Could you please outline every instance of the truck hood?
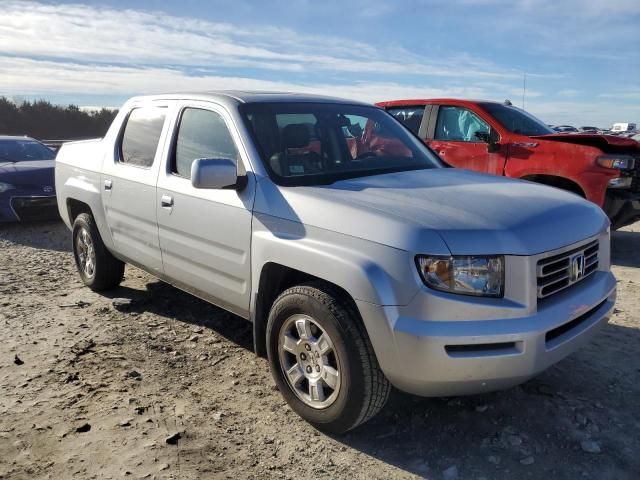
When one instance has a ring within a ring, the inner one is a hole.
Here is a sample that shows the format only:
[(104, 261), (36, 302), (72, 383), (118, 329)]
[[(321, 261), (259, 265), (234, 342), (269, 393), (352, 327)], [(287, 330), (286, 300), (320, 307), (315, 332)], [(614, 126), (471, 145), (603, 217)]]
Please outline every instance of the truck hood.
[(620, 137), (612, 135), (590, 134), (549, 134), (547, 135), (531, 136), (530, 138), (582, 145), (594, 147), (598, 148), (606, 152), (613, 148), (618, 149), (624, 148), (640, 152), (640, 143), (632, 139), (624, 137)]
[(388, 174), (341, 181), (327, 186), (278, 187), (266, 181), (278, 191), (269, 191), (269, 186), (260, 187), (255, 207), (256, 211), (383, 244), (408, 251), (439, 254), (443, 240), (451, 254), (462, 255), (502, 254), (531, 255), (566, 246), (597, 234), (608, 227), (608, 219), (599, 207), (571, 193), (542, 185), (456, 169), (431, 169)]

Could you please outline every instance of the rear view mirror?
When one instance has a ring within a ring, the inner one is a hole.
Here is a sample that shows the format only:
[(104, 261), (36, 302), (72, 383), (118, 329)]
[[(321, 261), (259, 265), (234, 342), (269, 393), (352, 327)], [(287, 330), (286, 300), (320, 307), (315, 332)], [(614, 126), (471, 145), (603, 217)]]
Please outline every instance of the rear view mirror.
[(238, 189), (241, 183), (238, 178), (236, 162), (230, 159), (224, 158), (202, 158), (194, 160), (191, 167), (191, 180), (193, 187), (200, 189)]
[(474, 135), (475, 135), (475, 137), (485, 143), (490, 143), (490, 136), (488, 132), (480, 131), (476, 131)]
[(492, 130), (490, 132), (478, 131), (474, 133), (474, 136), (483, 142), (487, 144), (487, 151), (490, 153), (494, 153), (500, 150), (500, 147), (498, 135)]

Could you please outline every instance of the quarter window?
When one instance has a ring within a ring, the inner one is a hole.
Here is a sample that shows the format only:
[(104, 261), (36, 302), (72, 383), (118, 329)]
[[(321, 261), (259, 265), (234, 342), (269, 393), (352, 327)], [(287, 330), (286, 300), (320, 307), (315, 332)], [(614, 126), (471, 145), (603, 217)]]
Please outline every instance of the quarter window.
[(143, 107), (133, 109), (129, 115), (122, 138), (120, 148), (120, 162), (146, 168), (150, 168), (153, 164), (165, 119), (166, 115), (166, 107)]
[(191, 166), (194, 160), (204, 158), (224, 158), (237, 162), (238, 152), (230, 132), (220, 114), (212, 111), (194, 108), (188, 108), (183, 111), (176, 141), (172, 172), (186, 178), (191, 178)]
[(440, 106), (434, 135), (435, 140), (471, 142), (483, 142), (476, 134), (479, 133), (489, 133), (490, 129), (489, 125), (481, 119), (474, 113), (467, 109), (451, 106)]
[(396, 107), (387, 109), (388, 112), (395, 118), (402, 123), (416, 135), (419, 133), (420, 126), (424, 115), (425, 107), (423, 106), (418, 106), (414, 107), (404, 107), (396, 108)]

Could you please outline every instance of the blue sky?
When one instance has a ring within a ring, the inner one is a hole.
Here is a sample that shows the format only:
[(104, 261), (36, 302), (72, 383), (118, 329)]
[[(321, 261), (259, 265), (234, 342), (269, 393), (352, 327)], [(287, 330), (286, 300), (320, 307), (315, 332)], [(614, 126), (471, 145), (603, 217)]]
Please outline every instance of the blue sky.
[(524, 73), (527, 79), (525, 107), (548, 123), (607, 126), (616, 121), (640, 121), (640, 2), (599, 0), (403, 0), (287, 0), (264, 1), (142, 0), (113, 0), (76, 2), (3, 0), (0, 27), (0, 94), (17, 99), (45, 98), (58, 103), (72, 103), (84, 106), (118, 106), (129, 96), (146, 93), (233, 88), (308, 91), (369, 101), (442, 96), (510, 100), (521, 106)]

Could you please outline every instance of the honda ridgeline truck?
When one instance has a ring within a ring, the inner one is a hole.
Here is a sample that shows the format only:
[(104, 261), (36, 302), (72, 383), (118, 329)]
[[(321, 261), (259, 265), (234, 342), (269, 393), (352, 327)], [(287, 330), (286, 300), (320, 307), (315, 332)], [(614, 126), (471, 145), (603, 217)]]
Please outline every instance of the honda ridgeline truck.
[(590, 200), (604, 209), (612, 223), (612, 228), (617, 229), (640, 220), (640, 143), (628, 138), (611, 135), (589, 134), (570, 135), (555, 132), (541, 121), (510, 103), (453, 99), (421, 99), (417, 100), (397, 100), (378, 103), (417, 135), (439, 155), (450, 166), (537, 182), (570, 191)]
[(124, 105), (103, 140), (64, 144), (56, 160), (56, 186), (59, 211), (72, 233), (73, 251), (82, 282), (95, 291), (118, 287), (127, 262), (167, 282), (253, 322), (255, 352), (267, 356), (277, 386), (293, 410), (322, 431), (344, 432), (364, 422), (382, 409), (392, 386), (423, 396), (461, 395), (503, 389), (527, 380), (574, 351), (606, 323), (615, 301), (615, 280), (610, 271), (609, 221), (599, 207), (575, 195), (542, 185), (449, 168), (399, 122), (377, 107), (331, 98), (292, 94), (222, 92), (133, 98)]

